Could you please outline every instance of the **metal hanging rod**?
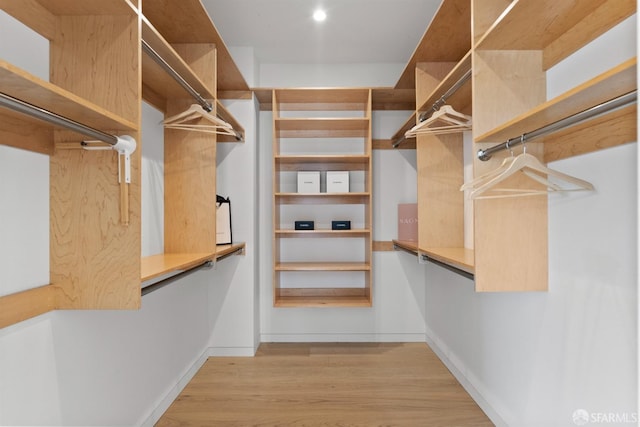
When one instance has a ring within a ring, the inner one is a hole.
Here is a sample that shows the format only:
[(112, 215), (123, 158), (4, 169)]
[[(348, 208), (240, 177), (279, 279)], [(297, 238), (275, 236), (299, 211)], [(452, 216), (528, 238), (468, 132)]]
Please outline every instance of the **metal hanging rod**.
[[(462, 76), (432, 105), (430, 109), (420, 114), (419, 119), (418, 117), (419, 122), (422, 122), (429, 118), (432, 114), (439, 110), (454, 93), (461, 88), (472, 75), (471, 69), (470, 69)], [(396, 148), (406, 140), (405, 136), (403, 135), (392, 143), (392, 147)]]
[(2, 93), (0, 93), (0, 105), (21, 113), (28, 115), (55, 125), (61, 126), (89, 137), (114, 146), (119, 143), (120, 139), (116, 136), (103, 132), (57, 114)]
[(637, 90), (633, 91), (597, 105), (588, 109), (552, 123), (535, 130), (510, 139), (502, 143), (486, 149), (479, 149), (476, 156), (482, 161), (488, 161), (494, 153), (505, 150), (539, 137), (545, 136), (549, 134), (578, 124), (632, 104), (637, 102)]
[(208, 112), (213, 111), (213, 105), (204, 98), (168, 63), (144, 40), (142, 40), (142, 44), (143, 50), (147, 53), (181, 86)]
[(474, 280), (474, 274), (461, 269), (451, 265), (445, 263), (431, 257), (425, 254), (421, 254), (422, 261), (430, 262), (464, 277), (471, 280)]
[(199, 270), (206, 268), (212, 268), (214, 265), (214, 261), (208, 260), (203, 263), (192, 268), (186, 270), (174, 275), (161, 280), (150, 285), (146, 286), (141, 289), (141, 296), (144, 296), (148, 294), (158, 290), (174, 282), (183, 277), (191, 274)]
[(446, 102), (457, 90), (465, 84), (467, 80), (471, 77), (472, 73), (471, 68), (465, 74), (444, 93), (432, 106), (428, 111), (422, 113), (419, 117), (419, 121), (422, 122), (431, 116), (435, 112), (439, 110)]

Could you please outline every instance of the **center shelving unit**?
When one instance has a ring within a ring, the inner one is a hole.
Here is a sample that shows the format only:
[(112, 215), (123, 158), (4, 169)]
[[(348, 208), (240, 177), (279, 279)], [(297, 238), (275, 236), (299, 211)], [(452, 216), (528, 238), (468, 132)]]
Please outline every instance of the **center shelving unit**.
[[(372, 255), (371, 89), (280, 89), (273, 91), (273, 237), (274, 307), (313, 307), (332, 306), (369, 307), (372, 302)], [(342, 193), (298, 193), (295, 187), (295, 176), (298, 171), (348, 171), (350, 176), (350, 191)], [(294, 230), (294, 220), (314, 220), (317, 226), (315, 230)], [(331, 230), (331, 220), (348, 219), (355, 227), (348, 230)]]

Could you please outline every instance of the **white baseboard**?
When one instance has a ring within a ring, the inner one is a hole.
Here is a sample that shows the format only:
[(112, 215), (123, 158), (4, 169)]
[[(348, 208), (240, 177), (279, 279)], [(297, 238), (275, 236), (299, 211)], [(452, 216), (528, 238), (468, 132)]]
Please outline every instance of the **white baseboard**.
[(488, 417), (498, 427), (509, 427), (503, 418), (487, 400), (483, 394), (478, 389), (482, 390), (484, 387), (480, 384), (476, 384), (462, 372), (466, 371), (448, 357), (449, 352), (445, 345), (432, 331), (428, 329), (425, 335), (425, 339), (427, 344), (445, 365)]
[(261, 334), (261, 342), (351, 342), (424, 342), (424, 333), (392, 334), (314, 334), (309, 333), (305, 334)]
[(177, 383), (166, 392), (165, 395), (151, 412), (151, 413), (144, 421), (139, 424), (140, 427), (153, 427), (190, 381), (204, 364), (209, 356), (209, 348), (206, 348), (202, 353), (186, 371), (184, 375), (179, 379)]
[(253, 347), (210, 347), (208, 356), (213, 357), (251, 357), (255, 356), (256, 349)]

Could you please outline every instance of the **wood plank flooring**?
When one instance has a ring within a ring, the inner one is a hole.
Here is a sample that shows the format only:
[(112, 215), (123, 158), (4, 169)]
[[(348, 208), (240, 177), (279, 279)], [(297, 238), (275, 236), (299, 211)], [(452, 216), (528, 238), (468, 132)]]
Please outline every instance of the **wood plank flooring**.
[(493, 426), (491, 422), (427, 345), (419, 343), (262, 343), (255, 357), (237, 358), (233, 357), (209, 359), (155, 426), (422, 426)]

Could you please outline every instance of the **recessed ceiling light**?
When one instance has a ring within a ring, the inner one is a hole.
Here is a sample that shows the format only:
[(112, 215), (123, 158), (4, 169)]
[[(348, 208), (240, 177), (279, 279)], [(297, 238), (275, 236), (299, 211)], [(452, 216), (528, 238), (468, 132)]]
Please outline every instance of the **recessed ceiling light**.
[(313, 19), (318, 22), (321, 22), (325, 20), (327, 16), (325, 11), (321, 9), (316, 9), (313, 14)]

